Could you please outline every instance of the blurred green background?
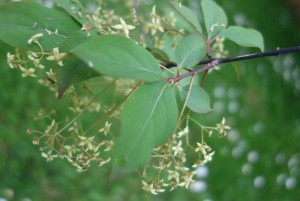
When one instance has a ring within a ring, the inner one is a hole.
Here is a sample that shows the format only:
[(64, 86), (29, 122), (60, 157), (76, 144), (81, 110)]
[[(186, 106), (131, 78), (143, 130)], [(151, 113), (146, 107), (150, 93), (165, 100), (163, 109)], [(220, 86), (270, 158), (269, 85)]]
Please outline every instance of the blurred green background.
[[(52, 93), (31, 79), (22, 79), (20, 73), (10, 69), (6, 63), (6, 52), (12, 50), (0, 41), (0, 87), (0, 200), (20, 200), (24, 201), (37, 200), (72, 200), (76, 201), (85, 200), (111, 200), (116, 201), (129, 200), (133, 201), (146, 200), (191, 200), (218, 201), (251, 200), (295, 201), (300, 199), (300, 57), (300, 53), (291, 54), (274, 58), (266, 58), (240, 62), (241, 70), (241, 80), (237, 80), (232, 65), (224, 65), (221, 70), (209, 75), (205, 88), (211, 94), (212, 102), (215, 112), (203, 117), (202, 121), (208, 126), (220, 121), (224, 115), (232, 129), (226, 138), (212, 138), (209, 143), (216, 152), (213, 161), (199, 169), (197, 180), (189, 190), (181, 189), (155, 196), (145, 193), (141, 188), (141, 182), (137, 175), (133, 174), (120, 179), (112, 183), (107, 182), (108, 169), (94, 167), (83, 173), (78, 173), (68, 162), (57, 159), (48, 164), (41, 156), (38, 148), (32, 144), (32, 137), (25, 133), (28, 128), (43, 129), (45, 125), (35, 122), (33, 118), (41, 107), (52, 107), (61, 108), (65, 106), (54, 99)], [(285, 0), (262, 1), (258, 0), (216, 0), (224, 9), (231, 25), (235, 24), (260, 31), (264, 35), (266, 50), (271, 50), (281, 47), (296, 46), (300, 44), (300, 26), (299, 1)], [(226, 44), (231, 56), (256, 52), (258, 49), (238, 48), (230, 43)], [(198, 13), (200, 0), (187, 0), (182, 2)], [(158, 1), (140, 1), (149, 5), (149, 11), (153, 4), (158, 4), (157, 9), (162, 2)], [(1, 0), (0, 3), (9, 2)]]

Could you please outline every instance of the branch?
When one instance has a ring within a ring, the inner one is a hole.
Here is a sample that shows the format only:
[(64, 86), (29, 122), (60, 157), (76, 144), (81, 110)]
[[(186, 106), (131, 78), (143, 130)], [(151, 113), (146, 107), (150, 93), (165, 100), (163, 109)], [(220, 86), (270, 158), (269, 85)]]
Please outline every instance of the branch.
[[(199, 73), (210, 69), (218, 65), (220, 65), (226, 63), (234, 62), (239, 61), (252, 59), (264, 57), (277, 56), (286, 54), (294, 52), (300, 52), (300, 46), (294, 46), (296, 47), (282, 48), (276, 48), (278, 49), (272, 51), (259, 53), (244, 55), (234, 57), (224, 58), (217, 59), (217, 58), (206, 61), (202, 61), (197, 64), (200, 65), (207, 64), (201, 68), (189, 72), (185, 74), (179, 75), (177, 77), (171, 78), (167, 78), (167, 81), (171, 83), (175, 83), (186, 77), (193, 76)], [(168, 68), (169, 67), (171, 66), (167, 64)]]

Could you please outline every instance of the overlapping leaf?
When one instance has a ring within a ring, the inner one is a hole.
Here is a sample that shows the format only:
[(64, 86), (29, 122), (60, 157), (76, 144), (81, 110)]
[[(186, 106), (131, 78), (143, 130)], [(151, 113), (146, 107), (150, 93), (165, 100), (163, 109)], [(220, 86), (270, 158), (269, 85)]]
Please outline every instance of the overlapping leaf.
[(198, 33), (193, 33), (182, 38), (177, 46), (175, 50), (175, 55), (177, 64), (179, 68), (184, 67), (192, 67), (196, 65), (206, 54), (206, 46), (203, 41), (201, 35)]
[(79, 59), (73, 56), (69, 56), (71, 57), (66, 57), (64, 60), (64, 66), (62, 67), (58, 66), (56, 69), (57, 76), (58, 96), (58, 98), (60, 98), (68, 87), (73, 84), (82, 81), (98, 76), (100, 76), (100, 74), (98, 73), (93, 69), (87, 66), (87, 64)]
[(116, 142), (113, 157), (114, 169), (121, 167), (128, 171), (133, 170), (148, 162), (150, 158), (153, 148), (163, 144), (170, 136), (174, 130), (176, 124), (178, 113), (176, 101), (174, 94), (171, 88), (163, 82), (159, 82), (157, 83), (148, 83), (143, 85), (131, 96), (129, 98), (124, 107), (121, 119), (122, 124), (121, 135)]
[(201, 33), (202, 33), (202, 31), (201, 26), (197, 17), (193, 11), (186, 7), (182, 5), (179, 5), (179, 3), (175, 1), (170, 1), (171, 4), (180, 15), (195, 29)]
[(55, 47), (57, 47), (64, 42), (71, 33), (81, 28), (79, 24), (75, 20), (65, 13), (61, 11), (44, 7), (41, 4), (28, 2), (21, 2), (17, 3), (11, 3), (0, 6), (0, 39), (11, 46), (20, 48), (25, 49), (40, 49), (36, 44), (29, 45), (28, 40), (34, 35), (41, 32), (44, 36), (38, 39), (39, 41), (45, 51), (51, 51)]
[[(193, 111), (193, 112), (200, 113), (206, 113), (211, 111), (212, 110), (210, 106), (210, 98), (206, 91), (201, 87), (197, 85), (193, 85), (187, 101), (187, 107)], [(182, 94), (185, 100), (187, 97), (189, 89), (189, 85), (188, 85), (184, 87), (183, 86)]]
[(87, 41), (77, 46), (70, 51), (73, 53), (84, 61), (97, 71), (102, 74), (111, 76), (117, 78), (130, 78), (143, 81), (150, 82), (154, 82), (159, 81), (163, 79), (161, 73), (160, 67), (158, 63), (152, 55), (146, 50), (142, 47), (138, 45), (130, 39), (121, 36), (115, 35), (104, 35)]
[(236, 26), (231, 26), (226, 29), (222, 31), (219, 35), (221, 37), (223, 37), (232, 41), (236, 43), (241, 46), (248, 47), (256, 47), (260, 49), (262, 52), (264, 49), (264, 44), (262, 35), (258, 31), (251, 29), (247, 29), (242, 27)]
[(219, 33), (221, 31), (226, 28), (227, 24), (227, 18), (225, 13), (223, 9), (219, 6), (212, 0), (202, 0), (201, 4), (204, 17), (205, 25), (208, 36), (209, 39), (213, 37)]
[(57, 6), (62, 8), (67, 12), (81, 24), (84, 25), (84, 24), (88, 24), (89, 22), (86, 17), (85, 17), (87, 13), (85, 9), (80, 2), (81, 1), (67, 0), (55, 0), (55, 2)]

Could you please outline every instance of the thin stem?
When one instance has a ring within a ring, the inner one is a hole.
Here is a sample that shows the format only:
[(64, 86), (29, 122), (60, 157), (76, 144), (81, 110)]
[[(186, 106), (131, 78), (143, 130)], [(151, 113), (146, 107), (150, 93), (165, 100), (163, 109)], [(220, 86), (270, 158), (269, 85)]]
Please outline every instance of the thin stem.
[(187, 96), (184, 103), (180, 114), (178, 120), (176, 127), (177, 129), (180, 123), (180, 121), (183, 115), (187, 102), (191, 92), (194, 80), (194, 77), (196, 76), (192, 76), (191, 79), (189, 87), (187, 94)]
[(294, 52), (300, 52), (300, 46), (294, 46), (296, 47), (282, 48), (277, 48), (276, 50), (265, 52), (252, 54), (244, 55), (233, 57), (217, 59), (217, 58), (206, 61), (199, 62), (198, 65), (205, 64), (207, 64), (201, 68), (195, 70), (187, 73), (186, 74), (178, 75), (177, 77), (165, 79), (171, 83), (175, 83), (186, 77), (193, 76), (199, 73), (210, 69), (216, 66), (221, 64), (233, 62), (246, 60), (260, 58), (264, 57), (277, 56), (286, 54)]

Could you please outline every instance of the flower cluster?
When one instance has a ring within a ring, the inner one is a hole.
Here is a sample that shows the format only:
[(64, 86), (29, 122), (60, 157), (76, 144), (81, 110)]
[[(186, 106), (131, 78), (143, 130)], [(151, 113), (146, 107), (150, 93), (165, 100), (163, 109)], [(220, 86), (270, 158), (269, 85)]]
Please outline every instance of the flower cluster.
[(164, 32), (164, 30), (162, 26), (160, 16), (159, 17), (156, 13), (156, 6), (153, 6), (151, 14), (152, 23), (147, 24), (148, 27), (152, 35), (154, 35), (157, 31)]
[[(40, 49), (40, 51), (25, 50), (16, 49), (14, 55), (10, 52), (7, 53), (7, 62), (10, 67), (10, 68), (19, 70), (22, 74), (22, 77), (45, 77), (45, 74), (47, 78), (52, 80), (52, 82), (56, 82), (56, 78), (55, 74), (52, 69), (52, 68), (47, 69), (45, 73), (43, 76), (43, 73), (37, 74), (37, 70), (43, 70), (46, 66), (42, 63), (46, 60), (52, 60), (57, 62), (58, 66), (63, 66), (63, 64), (62, 60), (66, 55), (66, 53), (60, 53), (58, 47), (53, 48), (53, 52), (45, 52), (42, 47), (42, 46), (39, 41), (39, 39), (43, 37), (43, 33), (37, 33), (29, 38), (27, 42), (28, 42), (29, 45), (33, 45), (37, 44)], [(43, 80), (43, 84), (48, 85), (50, 85), (45, 83), (46, 82), (44, 81)], [(39, 71), (42, 72), (44, 71)]]
[(43, 157), (49, 162), (58, 157), (66, 160), (72, 164), (76, 168), (78, 172), (86, 171), (90, 166), (92, 162), (96, 162), (100, 166), (107, 164), (111, 159), (107, 153), (111, 151), (114, 145), (114, 138), (110, 133), (110, 128), (112, 124), (106, 121), (102, 128), (99, 129), (99, 131), (90, 136), (87, 136), (87, 133), (82, 131), (81, 129), (79, 120), (75, 118), (73, 119), (68, 119), (62, 122), (58, 122), (51, 117), (56, 113), (52, 111), (48, 113), (41, 109), (36, 119), (39, 120), (47, 118), (52, 120), (44, 131), (38, 131), (30, 129), (26, 132), (29, 134), (36, 134), (33, 138), (33, 144), (40, 146), (40, 150)]
[[(43, 157), (49, 162), (58, 157), (66, 160), (70, 163), (80, 172), (87, 170), (91, 165), (92, 163), (96, 163), (100, 166), (107, 164), (110, 160), (110, 152), (114, 145), (114, 136), (110, 133), (112, 123), (108, 121), (102, 124), (100, 123), (95, 123), (87, 129), (82, 126), (89, 126), (82, 123), (83, 115), (95, 113), (95, 115), (99, 115), (102, 112), (100, 103), (95, 99), (95, 95), (82, 93), (81, 95), (74, 87), (70, 87), (65, 93), (64, 97), (69, 101), (68, 116), (67, 115), (63, 121), (57, 121), (55, 117), (56, 113), (55, 111), (46, 112), (44, 109), (39, 111), (35, 120), (40, 121), (50, 121), (49, 124), (44, 131), (40, 131), (29, 129), (27, 134), (34, 134), (33, 139), (33, 144), (38, 145)], [(89, 87), (87, 84), (85, 87)], [(92, 89), (89, 90), (90, 93)]]
[[(167, 189), (171, 191), (178, 187), (183, 187), (187, 189), (194, 180), (193, 178), (196, 173), (196, 168), (205, 164), (212, 160), (212, 158), (215, 152), (211, 150), (213, 149), (204, 141), (203, 133), (201, 133), (200, 142), (196, 142), (196, 144), (190, 144), (188, 140), (189, 138), (189, 127), (187, 126), (181, 130), (177, 133), (171, 136), (168, 142), (156, 148), (153, 152), (152, 159), (148, 165), (141, 174), (142, 180), (143, 189), (153, 194), (157, 194), (163, 192)], [(207, 131), (208, 137), (212, 135), (213, 130), (223, 133), (231, 127), (225, 125), (225, 118), (223, 118), (220, 124), (217, 124), (216, 127), (206, 127), (198, 124), (201, 128), (201, 130)], [(190, 153), (194, 153), (192, 158), (196, 159), (193, 164), (191, 169), (189, 168), (186, 162), (187, 158), (186, 152), (188, 149)], [(148, 176), (148, 171), (150, 176), (156, 173), (156, 176), (152, 177)], [(192, 122), (194, 120), (191, 118)]]
[(215, 57), (218, 58), (222, 58), (228, 55), (228, 51), (224, 49), (224, 44), (225, 38), (217, 37), (214, 42), (213, 46), (212, 47), (215, 53), (214, 54)]

